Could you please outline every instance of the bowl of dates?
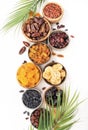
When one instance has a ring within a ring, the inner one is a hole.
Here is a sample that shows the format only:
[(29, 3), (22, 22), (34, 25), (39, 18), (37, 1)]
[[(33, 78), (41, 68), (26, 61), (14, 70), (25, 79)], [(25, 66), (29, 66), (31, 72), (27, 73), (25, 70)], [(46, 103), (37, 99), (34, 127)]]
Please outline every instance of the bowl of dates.
[(29, 41), (33, 42), (37, 42), (46, 40), (50, 34), (51, 26), (49, 22), (44, 18), (39, 16), (40, 17), (37, 16), (35, 16), (29, 19), (23, 24), (22, 29), (23, 33)]

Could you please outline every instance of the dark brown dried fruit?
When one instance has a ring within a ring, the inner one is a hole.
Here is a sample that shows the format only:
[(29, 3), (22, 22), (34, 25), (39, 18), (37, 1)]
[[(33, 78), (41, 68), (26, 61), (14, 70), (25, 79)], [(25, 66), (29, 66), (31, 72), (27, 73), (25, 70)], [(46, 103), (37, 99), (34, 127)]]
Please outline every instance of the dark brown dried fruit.
[(66, 47), (69, 43), (69, 36), (63, 31), (54, 31), (50, 34), (49, 39), (50, 45), (54, 47), (54, 48), (61, 49)]
[(68, 31), (68, 29), (65, 29), (65, 31)]
[(58, 25), (57, 28), (58, 29), (64, 28), (66, 26), (62, 24), (63, 25)]
[(65, 55), (59, 54), (56, 56), (63, 58), (64, 56)]
[(52, 55), (55, 56), (57, 54), (54, 52), (52, 52)]
[(20, 49), (19, 53), (20, 55), (24, 53), (26, 51), (26, 47), (24, 46)]
[(29, 45), (31, 44), (25, 41), (23, 41), (23, 44), (27, 47), (31, 46)]
[(49, 32), (50, 28), (49, 24), (45, 19), (41, 17), (36, 17), (36, 16), (32, 18), (31, 18), (25, 22), (25, 24), (23, 26), (23, 31), (25, 35), (29, 38), (33, 40), (39, 40), (43, 38), (44, 37), (46, 37)]
[(23, 90), (18, 91), (21, 93), (22, 93), (25, 91)]
[(42, 90), (45, 90), (46, 88), (47, 87), (43, 87)]
[(72, 35), (70, 35), (71, 38), (76, 38)]
[(30, 118), (28, 117), (24, 118), (27, 120)]
[(25, 61), (21, 64), (23, 64), (27, 63), (27, 61), (23, 60)]
[[(38, 128), (39, 124), (40, 115), (41, 117), (42, 115), (42, 119), (46, 121), (44, 121), (45, 123), (45, 127), (43, 126), (42, 125), (42, 130), (46, 129), (44, 128), (47, 127), (47, 125), (49, 125), (50, 121), (50, 114), (48, 110), (47, 112), (47, 110), (43, 108), (39, 108), (39, 109), (34, 110), (31, 115), (30, 118), (30, 120), (32, 124), (35, 128)], [(45, 115), (45, 119), (44, 117)], [(46, 123), (48, 122), (48, 124)], [(48, 115), (48, 116), (47, 117), (47, 115)]]

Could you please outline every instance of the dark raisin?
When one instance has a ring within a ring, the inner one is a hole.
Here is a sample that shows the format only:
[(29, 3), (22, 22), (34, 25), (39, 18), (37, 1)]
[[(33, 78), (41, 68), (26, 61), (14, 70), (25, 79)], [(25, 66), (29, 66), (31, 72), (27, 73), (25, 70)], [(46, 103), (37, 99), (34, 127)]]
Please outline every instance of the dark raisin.
[(36, 90), (32, 90), (34, 89), (30, 90), (25, 90), (27, 91), (23, 94), (22, 99), (23, 102), (25, 106), (27, 106), (29, 108), (35, 108), (39, 106), (42, 100), (41, 94)]

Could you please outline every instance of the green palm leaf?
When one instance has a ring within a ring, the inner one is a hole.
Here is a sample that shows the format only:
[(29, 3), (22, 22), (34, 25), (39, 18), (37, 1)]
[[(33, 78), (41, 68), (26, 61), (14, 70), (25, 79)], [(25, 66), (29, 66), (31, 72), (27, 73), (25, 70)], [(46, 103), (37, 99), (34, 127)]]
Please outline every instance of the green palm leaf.
[[(46, 107), (45, 105), (46, 110), (50, 112), (50, 123), (48, 123), (48, 125), (44, 127), (45, 129), (43, 130), (69, 130), (77, 121), (78, 123), (78, 119), (75, 119), (76, 113), (76, 109), (77, 111), (78, 105), (82, 102), (78, 102), (79, 94), (76, 90), (72, 96), (70, 94), (70, 86), (67, 91), (66, 87), (63, 91), (63, 95), (62, 106), (60, 103), (60, 94), (58, 94), (57, 105), (56, 109), (55, 107), (54, 109), (53, 103), (53, 99), (51, 99), (52, 101), (52, 105), (51, 107), (46, 105)], [(39, 125), (42, 128), (42, 124), (44, 123), (44, 119), (43, 121), (42, 118), (40, 118)], [(43, 129), (38, 129), (38, 130), (42, 130)], [(46, 117), (45, 118), (46, 120)], [(48, 118), (47, 119), (48, 121)]]
[(29, 12), (31, 11), (36, 12), (38, 6), (42, 4), (42, 2), (46, 1), (44, 0), (20, 0), (20, 2), (18, 2), (13, 12), (11, 12), (8, 18), (6, 23), (2, 29), (3, 30), (6, 32), (13, 27), (17, 25), (19, 25), (23, 23), (28, 17), (29, 19)]

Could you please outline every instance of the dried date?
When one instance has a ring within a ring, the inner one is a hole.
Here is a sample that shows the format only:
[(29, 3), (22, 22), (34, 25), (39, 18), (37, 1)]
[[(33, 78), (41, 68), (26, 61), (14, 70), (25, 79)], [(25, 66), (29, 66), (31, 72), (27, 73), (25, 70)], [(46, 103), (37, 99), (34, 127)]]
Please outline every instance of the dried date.
[(19, 51), (19, 53), (20, 55), (24, 53), (26, 51), (26, 47), (24, 45)]

